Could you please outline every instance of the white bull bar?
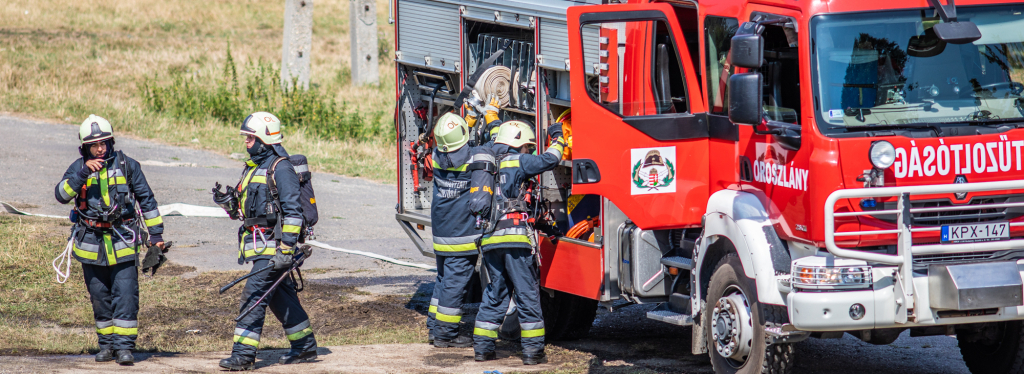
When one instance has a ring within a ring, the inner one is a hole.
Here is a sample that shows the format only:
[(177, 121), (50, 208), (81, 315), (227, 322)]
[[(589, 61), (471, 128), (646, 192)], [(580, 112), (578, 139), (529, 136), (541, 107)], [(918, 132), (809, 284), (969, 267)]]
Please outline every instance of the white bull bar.
[[(969, 243), (913, 245), (912, 232), (940, 231), (942, 226), (913, 227), (912, 214), (930, 212), (976, 210), (1017, 207), (1024, 206), (1024, 203), (1006, 203), (959, 205), (946, 207), (912, 208), (910, 202), (910, 195), (924, 195), (1024, 189), (1024, 181), (1001, 181), (976, 183), (847, 189), (838, 190), (829, 195), (824, 207), (826, 248), (833, 256), (898, 266), (898, 270), (894, 275), (898, 310), (896, 318), (898, 323), (907, 323), (908, 310), (914, 310), (913, 255), (919, 255), (973, 252), (1024, 248), (1024, 239)], [(893, 255), (863, 252), (854, 249), (838, 247), (835, 237), (879, 234), (897, 234), (897, 254)], [(895, 215), (897, 228), (893, 230), (877, 230), (846, 232), (835, 232), (835, 217), (868, 216), (870, 215)], [(835, 205), (839, 199), (888, 197), (898, 197), (897, 209), (863, 211), (835, 212)], [(1024, 226), (1024, 222), (1009, 223), (1011, 227)], [(912, 311), (909, 318), (914, 318)]]

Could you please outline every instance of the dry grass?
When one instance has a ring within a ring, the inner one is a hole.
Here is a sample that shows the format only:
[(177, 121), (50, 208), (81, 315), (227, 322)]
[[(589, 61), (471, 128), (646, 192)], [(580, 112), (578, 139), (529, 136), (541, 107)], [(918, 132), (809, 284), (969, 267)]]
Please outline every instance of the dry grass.
[[(97, 351), (97, 341), (89, 296), (83, 281), (81, 265), (73, 261), (71, 275), (65, 284), (56, 284), (50, 262), (64, 246), (69, 228), (67, 221), (33, 217), (23, 217), (0, 214), (0, 290), (0, 346), (0, 355), (27, 354), (71, 354)], [(185, 278), (182, 274), (192, 272), (194, 268), (167, 264), (153, 277), (140, 277), (139, 350), (169, 352), (229, 351), (242, 287), (237, 286), (222, 296), (217, 293), (218, 288), (246, 272), (208, 272)], [(422, 341), (425, 337), (422, 327), (425, 317), (407, 308), (408, 298), (389, 296), (368, 299), (352, 287), (307, 282), (305, 291), (300, 294), (320, 345), (407, 343)], [(287, 348), (289, 344), (279, 324), (268, 312), (260, 348)]]
[[(112, 120), (116, 130), (170, 144), (208, 149), (224, 154), (241, 151), (234, 125), (227, 126), (210, 119), (188, 121), (171, 119), (148, 111), (141, 100), (140, 83), (155, 76), (156, 82), (167, 82), (174, 73), (203, 77), (218, 76), (224, 65), (228, 43), (239, 66), (260, 60), (280, 64), (284, 2), (248, 0), (39, 0), (0, 3), (0, 97), (0, 111), (16, 112), (75, 124), (92, 112)], [(335, 90), (335, 101), (366, 113), (390, 113), (393, 106), (393, 61), (381, 59), (379, 86), (355, 87), (347, 84), (349, 69), (348, 0), (320, 0), (315, 2), (311, 81), (314, 86)], [(306, 153), (318, 170), (391, 182), (396, 164), (392, 142), (324, 141), (312, 139), (299, 133), (289, 133), (284, 144), (295, 153)], [(387, 22), (387, 0), (378, 0), (378, 33), (393, 45), (393, 32)]]

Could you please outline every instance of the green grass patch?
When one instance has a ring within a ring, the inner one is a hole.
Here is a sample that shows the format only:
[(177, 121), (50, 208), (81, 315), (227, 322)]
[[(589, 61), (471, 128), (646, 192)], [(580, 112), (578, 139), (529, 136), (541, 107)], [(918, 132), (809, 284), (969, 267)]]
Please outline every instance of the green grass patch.
[(296, 82), (280, 82), (279, 67), (261, 60), (245, 64), (240, 70), (236, 65), (229, 46), (223, 67), (217, 75), (208, 73), (186, 74), (182, 71), (171, 71), (172, 79), (162, 85), (156, 76), (144, 80), (140, 86), (140, 94), (148, 110), (179, 120), (194, 122), (212, 119), (227, 127), (237, 127), (248, 114), (260, 111), (272, 112), (282, 120), (285, 133), (294, 133), (296, 129), (303, 129), (309, 135), (325, 139), (338, 140), (382, 141), (394, 138), (394, 128), (391, 116), (380, 110), (364, 113), (347, 105), (344, 101), (339, 103), (328, 93), (340, 89), (340, 83), (330, 82), (325, 86), (312, 85), (308, 90), (288, 88), (296, 86)]

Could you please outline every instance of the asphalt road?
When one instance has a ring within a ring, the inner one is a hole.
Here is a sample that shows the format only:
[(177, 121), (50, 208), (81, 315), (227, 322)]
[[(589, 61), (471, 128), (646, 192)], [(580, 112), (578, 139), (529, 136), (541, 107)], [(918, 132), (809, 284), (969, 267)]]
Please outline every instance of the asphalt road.
[[(394, 220), (396, 187), (358, 179), (316, 172), (313, 177), (321, 218), (317, 226), (318, 240), (339, 247), (373, 252), (409, 261), (432, 264), (433, 260), (420, 255)], [(4, 134), (0, 152), (0, 200), (25, 206), (28, 212), (59, 215), (67, 214), (69, 207), (56, 203), (53, 190), (70, 163), (78, 157), (77, 126), (36, 121), (0, 115), (0, 133)], [(644, 315), (651, 306), (638, 304), (613, 313), (599, 315), (590, 338), (578, 342), (554, 343), (567, 348), (591, 352), (600, 360), (599, 366), (618, 372), (615, 367), (641, 367), (660, 372), (685, 373), (705, 373), (711, 370), (705, 358), (689, 355), (689, 329), (648, 320)], [(797, 344), (797, 373), (967, 373), (954, 338), (946, 336), (911, 338), (905, 333), (891, 345), (874, 346), (847, 335), (840, 339), (813, 339)], [(121, 135), (117, 137), (117, 148), (144, 164), (143, 169), (161, 204), (180, 203), (213, 206), (209, 190), (217, 182), (230, 185), (236, 182), (242, 167), (241, 161), (206, 151), (164, 145)], [(222, 218), (172, 217), (165, 217), (165, 239), (177, 242), (175, 249), (168, 254), (173, 262), (196, 267), (198, 271), (247, 269), (237, 264), (237, 222)], [(363, 257), (319, 250), (305, 266), (336, 269), (323, 277), (385, 292), (398, 286), (393, 292), (410, 293), (410, 289), (429, 292), (434, 273), (385, 263)], [(161, 163), (188, 164), (193, 166), (156, 166)], [(669, 351), (657, 353), (663, 346)]]
[[(423, 257), (394, 220), (397, 187), (360, 179), (314, 172), (313, 181), (317, 197), (320, 219), (316, 226), (317, 240), (340, 248), (368, 251), (407, 261), (433, 264), (433, 259)], [(0, 154), (0, 201), (28, 206), (25, 212), (60, 215), (67, 215), (71, 206), (58, 204), (54, 196), (54, 188), (70, 164), (78, 157), (78, 126), (35, 121), (9, 116), (0, 116), (0, 133), (4, 134)], [(135, 139), (118, 133), (115, 123), (116, 148), (143, 164), (142, 168), (159, 204), (181, 203), (215, 207), (210, 192), (216, 181), (227, 186), (237, 184), (244, 162), (207, 151), (170, 146), (151, 141)], [(247, 269), (237, 264), (237, 232), (240, 222), (222, 218), (167, 216), (165, 220), (165, 239), (176, 243), (168, 255), (170, 260), (184, 265), (195, 266), (198, 271)], [(320, 250), (304, 266), (316, 268), (331, 268), (364, 276), (413, 276), (427, 280), (434, 273), (390, 264), (360, 256)], [(246, 153), (241, 143), (239, 153)]]

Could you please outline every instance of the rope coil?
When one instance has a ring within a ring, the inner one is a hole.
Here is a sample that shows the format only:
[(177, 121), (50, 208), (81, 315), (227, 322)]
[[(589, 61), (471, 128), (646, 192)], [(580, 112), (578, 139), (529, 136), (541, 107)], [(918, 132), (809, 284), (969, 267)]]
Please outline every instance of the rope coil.
[[(72, 256), (73, 238), (69, 238), (68, 242), (63, 252), (56, 257), (51, 264), (56, 272), (56, 279), (58, 283), (62, 284), (66, 282), (69, 277), (71, 272), (70, 267), (72, 260)], [(63, 272), (60, 268), (63, 267)]]

